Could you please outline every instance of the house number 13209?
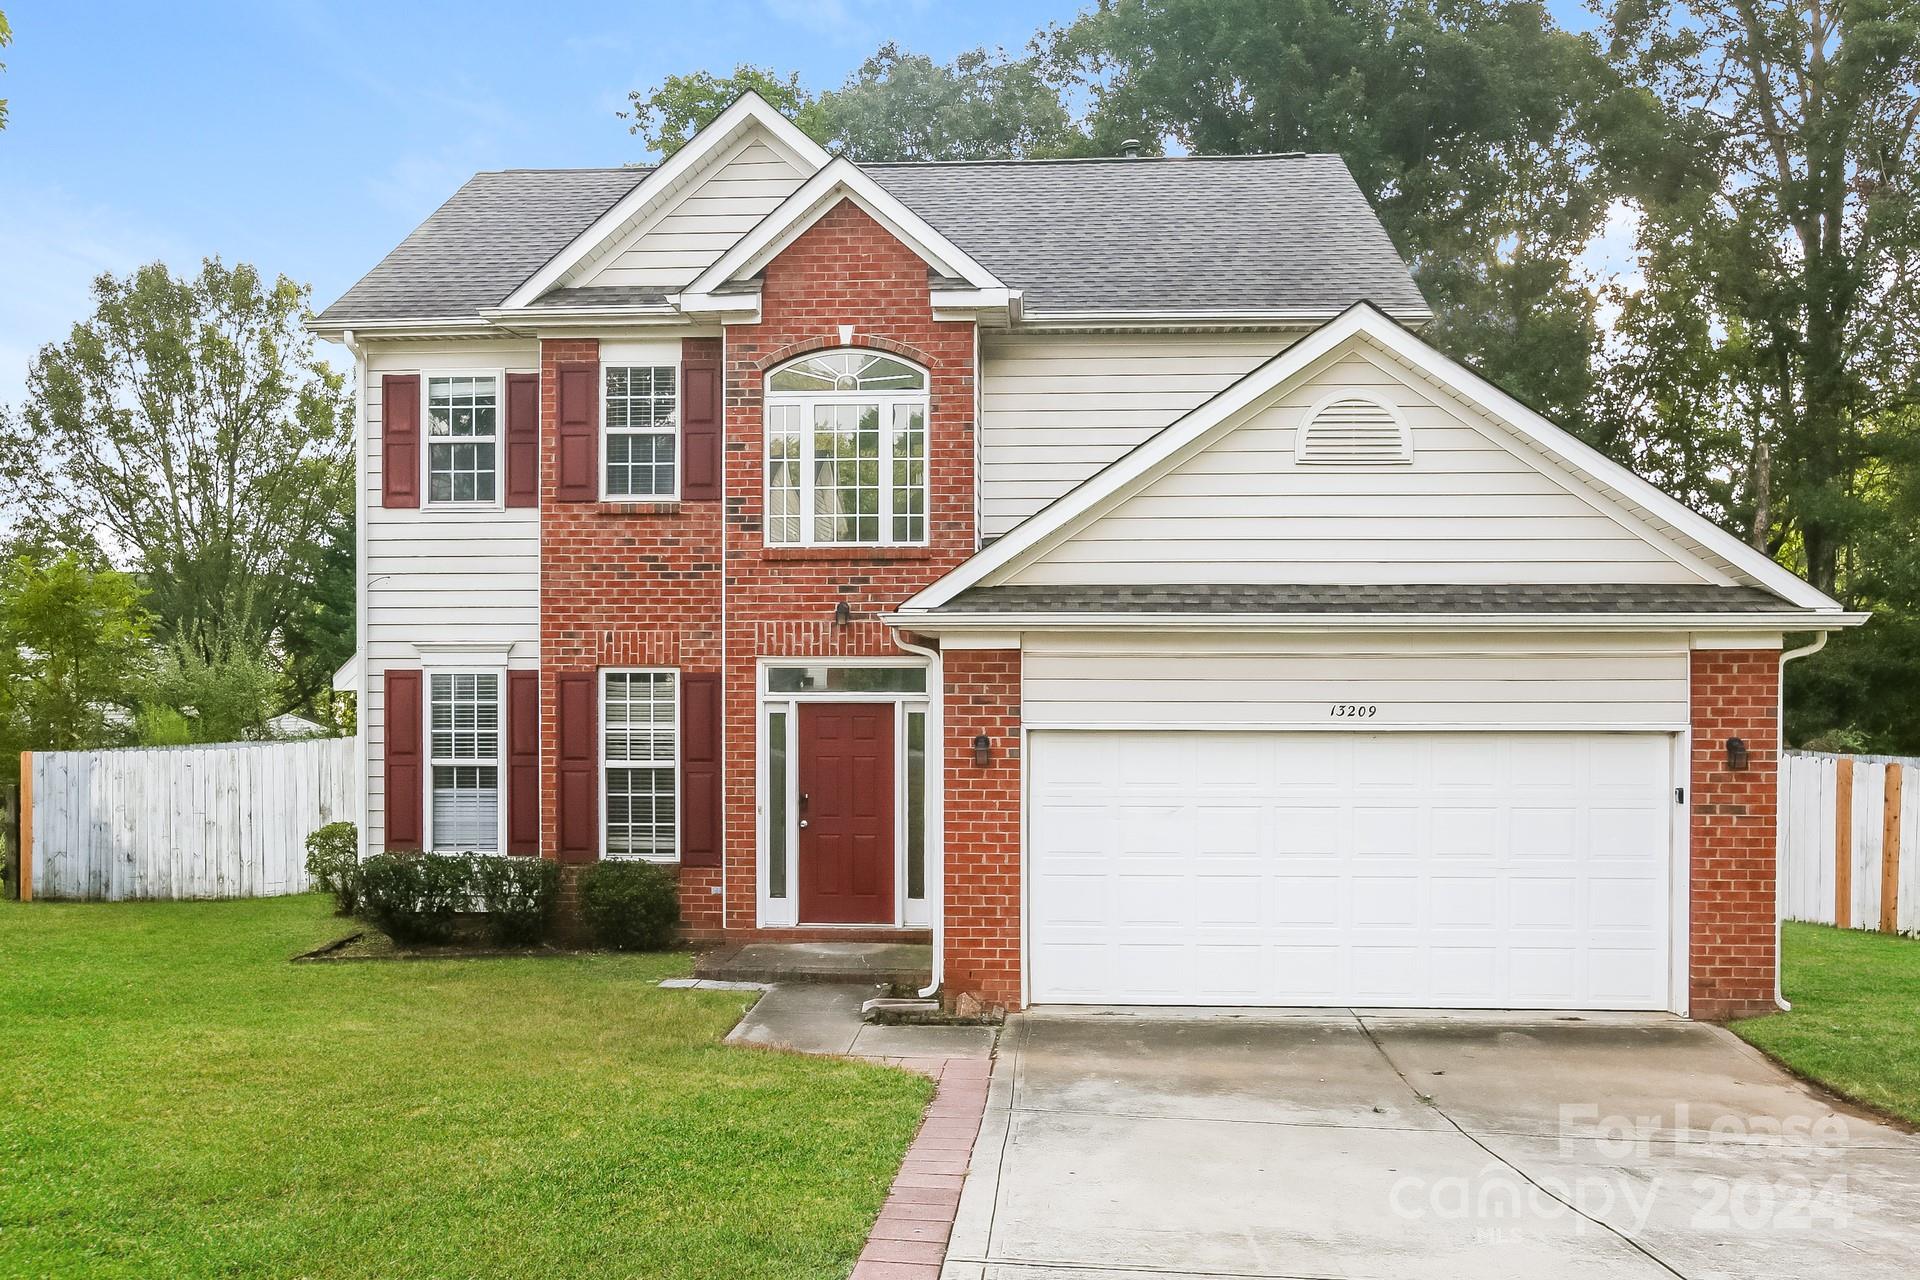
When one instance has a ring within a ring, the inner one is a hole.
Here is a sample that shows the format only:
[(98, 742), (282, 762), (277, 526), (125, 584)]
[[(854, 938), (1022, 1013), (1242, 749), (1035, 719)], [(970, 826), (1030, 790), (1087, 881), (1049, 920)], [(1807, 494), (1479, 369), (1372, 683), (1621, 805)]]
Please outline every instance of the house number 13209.
[(1330, 713), (1332, 718), (1371, 718), (1378, 714), (1378, 706), (1373, 704), (1360, 704), (1336, 703), (1331, 706)]

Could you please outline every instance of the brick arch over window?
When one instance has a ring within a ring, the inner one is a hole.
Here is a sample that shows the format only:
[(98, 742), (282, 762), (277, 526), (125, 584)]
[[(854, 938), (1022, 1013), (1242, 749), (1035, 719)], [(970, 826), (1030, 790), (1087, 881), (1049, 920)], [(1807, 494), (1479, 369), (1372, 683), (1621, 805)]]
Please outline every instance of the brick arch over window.
[(755, 360), (755, 367), (763, 374), (803, 356), (833, 349), (867, 349), (902, 357), (929, 371), (938, 366), (938, 360), (926, 352), (909, 344), (877, 335), (866, 335), (855, 332), (849, 340), (843, 342), (837, 333), (806, 337), (789, 343)]

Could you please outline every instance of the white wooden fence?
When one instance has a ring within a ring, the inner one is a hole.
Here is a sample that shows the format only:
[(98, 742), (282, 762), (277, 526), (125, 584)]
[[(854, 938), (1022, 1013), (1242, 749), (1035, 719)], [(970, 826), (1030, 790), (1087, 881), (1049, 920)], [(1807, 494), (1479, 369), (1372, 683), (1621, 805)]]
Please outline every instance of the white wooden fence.
[(34, 897), (118, 900), (272, 896), (306, 891), (304, 838), (321, 824), (358, 818), (354, 739), (338, 738), (174, 748), (31, 753), (23, 758), (23, 881)]
[(1786, 852), (1780, 863), (1780, 903), (1785, 918), (1886, 932), (1920, 933), (1920, 758), (1839, 755), (1790, 751), (1785, 754), (1781, 817)]

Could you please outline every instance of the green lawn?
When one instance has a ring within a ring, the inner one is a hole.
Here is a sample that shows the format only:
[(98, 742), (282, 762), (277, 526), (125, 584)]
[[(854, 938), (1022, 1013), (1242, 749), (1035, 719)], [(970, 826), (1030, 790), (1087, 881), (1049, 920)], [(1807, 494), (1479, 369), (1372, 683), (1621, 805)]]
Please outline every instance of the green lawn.
[(1920, 1125), (1920, 940), (1789, 922), (1784, 934), (1783, 987), (1793, 1011), (1735, 1023), (1732, 1030), (1801, 1074), (1869, 1106)]
[(740, 994), (658, 990), (657, 980), (686, 971), (686, 957), (599, 956), (290, 965), (287, 958), (343, 932), (319, 896), (260, 901), (184, 904), (0, 904), (0, 1276), (122, 1277), (725, 1277), (835, 1277), (850, 1269), (932, 1088), (927, 1080), (871, 1065), (724, 1048), (718, 1043), (746, 1004)]

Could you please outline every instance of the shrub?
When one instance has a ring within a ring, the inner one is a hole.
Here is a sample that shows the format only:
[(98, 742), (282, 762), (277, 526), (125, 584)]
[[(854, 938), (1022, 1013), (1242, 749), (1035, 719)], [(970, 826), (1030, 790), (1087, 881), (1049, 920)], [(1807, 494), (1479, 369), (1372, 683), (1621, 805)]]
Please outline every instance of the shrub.
[(591, 866), (582, 876), (579, 887), (581, 912), (599, 945), (620, 950), (658, 950), (671, 943), (679, 917), (676, 882), (670, 872), (655, 864), (636, 861), (602, 861)]
[(358, 907), (359, 838), (356, 824), (342, 821), (327, 824), (317, 829), (306, 838), (306, 869), (317, 888), (334, 896), (338, 915), (353, 915)]
[(474, 874), (473, 860), (465, 856), (440, 854), (384, 853), (362, 862), (358, 879), (361, 912), (397, 943), (436, 943), (452, 938), (458, 914), (471, 908)]
[(483, 856), (473, 859), (474, 887), (480, 909), (485, 913), (486, 927), (496, 943), (503, 945), (524, 945), (540, 941), (548, 930), (557, 902), (559, 876), (557, 864), (539, 857), (511, 856)]

